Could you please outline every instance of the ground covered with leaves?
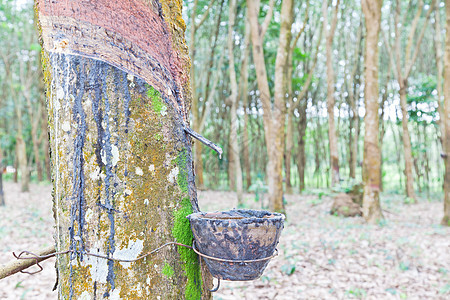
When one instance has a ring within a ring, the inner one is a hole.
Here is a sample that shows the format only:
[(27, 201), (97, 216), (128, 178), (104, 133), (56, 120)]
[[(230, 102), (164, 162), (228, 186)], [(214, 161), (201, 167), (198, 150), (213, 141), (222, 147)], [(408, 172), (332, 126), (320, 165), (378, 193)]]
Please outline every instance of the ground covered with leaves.
[[(214, 299), (347, 299), (355, 298), (370, 299), (450, 299), (450, 229), (439, 225), (442, 215), (442, 202), (421, 200), (418, 204), (405, 204), (401, 195), (383, 195), (382, 205), (386, 219), (377, 225), (365, 225), (361, 217), (343, 218), (328, 214), (333, 199), (318, 192), (313, 195), (286, 195), (288, 218), (278, 247), (280, 255), (270, 262), (263, 276), (258, 280), (247, 282), (236, 282), (222, 281), (220, 291), (214, 294)], [(0, 265), (12, 260), (12, 251), (40, 249), (52, 244), (53, 224), (51, 205), (51, 187), (46, 185), (31, 185), (31, 193), (20, 193), (18, 184), (7, 182), (5, 186), (6, 207), (0, 207)], [(0, 299), (57, 299), (57, 293), (52, 291), (55, 282), (54, 258), (42, 263), (44, 270), (36, 275), (16, 274), (0, 281)], [(225, 192), (201, 191), (199, 195), (200, 208), (205, 211), (230, 209), (236, 207), (237, 200), (233, 193)], [(251, 208), (261, 208), (261, 203), (251, 194), (245, 194), (245, 206)]]

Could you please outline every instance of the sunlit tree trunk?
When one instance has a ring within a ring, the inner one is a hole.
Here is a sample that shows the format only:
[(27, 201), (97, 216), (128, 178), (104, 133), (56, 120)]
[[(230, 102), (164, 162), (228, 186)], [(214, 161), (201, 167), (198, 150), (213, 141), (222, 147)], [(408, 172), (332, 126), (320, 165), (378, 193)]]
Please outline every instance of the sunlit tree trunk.
[[(385, 45), (390, 57), (391, 62), (395, 68), (395, 74), (399, 87), (400, 105), (402, 117), (402, 131), (404, 155), (405, 164), (406, 190), (407, 197), (411, 198), (413, 202), (417, 201), (414, 189), (414, 179), (412, 171), (413, 167), (411, 144), (410, 135), (408, 127), (407, 93), (408, 85), (408, 79), (419, 52), (421, 43), (432, 11), (435, 4), (434, 1), (429, 8), (422, 26), (418, 26), (424, 6), (423, 0), (419, 0), (417, 11), (411, 23), (405, 50), (402, 58), (401, 55), (401, 45), (402, 47), (401, 37), (404, 26), (400, 23), (401, 1), (396, 0), (396, 9), (394, 19), (394, 27), (395, 33), (394, 48), (392, 49), (385, 36)], [(415, 31), (420, 28), (419, 32)], [(415, 44), (413, 43), (416, 36)]]
[(366, 113), (364, 118), (365, 124), (364, 147), (363, 177), (364, 183), (363, 208), (363, 215), (366, 221), (370, 223), (375, 223), (383, 218), (381, 210), (379, 198), (380, 188), (380, 179), (379, 175), (381, 162), (380, 157), (379, 139), (378, 134), (379, 130), (378, 99), (379, 94), (378, 83), (378, 44), (380, 28), (382, 0), (371, 1), (369, 0), (362, 0), (361, 3), (366, 22), (365, 67), (364, 75), (365, 79), (365, 90), (364, 88)]
[(362, 41), (362, 30), (363, 24), (361, 20), (356, 40), (357, 44), (354, 53), (354, 65), (350, 74), (349, 80), (346, 80), (347, 84), (347, 88), (350, 107), (352, 113), (350, 118), (349, 137), (349, 177), (355, 179), (356, 177), (356, 170), (358, 154), (359, 126), (359, 114), (357, 106), (357, 98), (359, 98), (359, 94), (357, 88), (359, 82), (360, 74), (360, 58), (362, 55), (362, 49), (361, 45)]
[(323, 5), (324, 26), (326, 42), (326, 59), (327, 81), (327, 102), (328, 122), (329, 126), (328, 130), (329, 140), (329, 146), (331, 170), (331, 185), (332, 187), (338, 184), (340, 180), (338, 146), (337, 135), (335, 125), (334, 113), (335, 103), (335, 99), (334, 95), (335, 91), (335, 84), (333, 60), (333, 55), (332, 51), (333, 47), (333, 40), (337, 22), (337, 14), (340, 0), (338, 0), (335, 6), (330, 26), (328, 29), (328, 0), (324, 0)]
[(291, 53), (288, 53), (288, 59), (289, 63), (287, 67), (286, 77), (287, 85), (287, 91), (289, 107), (288, 106), (286, 117), (286, 133), (284, 155), (285, 173), (286, 191), (287, 195), (292, 193), (291, 175), (291, 165), (293, 145), (293, 115), (294, 111), (293, 92), (292, 85), (293, 67), (291, 63)]
[(25, 144), (22, 128), (23, 130), (22, 111), (20, 97), (21, 96), (17, 95), (15, 103), (16, 119), (17, 123), (16, 146), (16, 157), (17, 161), (18, 169), (20, 173), (20, 183), (22, 192), (28, 192), (29, 188), (30, 174), (28, 169), (28, 165), (26, 149), (26, 142)]
[(240, 163), (240, 152), (238, 144), (238, 122), (237, 118), (238, 98), (238, 87), (236, 77), (234, 58), (234, 26), (236, 15), (236, 0), (230, 0), (229, 9), (228, 39), (229, 70), (231, 91), (230, 99), (232, 104), (231, 107), (230, 136), (230, 150), (233, 156), (235, 183), (235, 187), (238, 200), (238, 205), (242, 204), (243, 185), (241, 164)]
[(400, 102), (402, 117), (402, 134), (404, 154), (405, 165), (406, 187), (406, 193), (409, 198), (413, 199), (414, 203), (416, 200), (416, 195), (414, 189), (413, 164), (411, 141), (408, 126), (408, 115), (406, 93), (407, 85), (405, 81), (405, 84), (400, 85)]
[(445, 146), (445, 119), (443, 97), (443, 88), (442, 84), (443, 70), (443, 59), (441, 33), (441, 28), (440, 10), (439, 6), (434, 3), (438, 0), (433, 0), (435, 7), (435, 12), (434, 14), (435, 18), (434, 22), (435, 26), (435, 33), (434, 37), (435, 45), (434, 43), (435, 51), (435, 56), (437, 73), (436, 80), (436, 87), (438, 99), (438, 110), (440, 118), (438, 122), (441, 136), (440, 139), (441, 145), (444, 153), (446, 152), (444, 148)]
[(270, 92), (264, 58), (263, 39), (271, 18), (274, 1), (270, 1), (270, 7), (263, 24), (261, 25), (258, 20), (259, 10), (259, 1), (247, 0), (249, 18), (251, 30), (253, 57), (256, 72), (257, 82), (264, 113), (263, 117), (268, 160), (266, 175), (269, 189), (269, 207), (271, 210), (284, 212), (283, 195), (283, 182), (282, 173), (284, 142), (285, 111), (286, 107), (285, 86), (285, 71), (290, 43), (293, 4), (292, 0), (283, 0), (282, 5), (280, 18), (281, 20), (280, 31), (275, 69), (274, 102), (272, 106)]
[(450, 1), (446, 0), (445, 7), (446, 5), (446, 36), (445, 43), (444, 66), (444, 98), (445, 130), (445, 156), (445, 167), (444, 190), (444, 216), (441, 223), (446, 226), (450, 226), (450, 156), (447, 149), (450, 149)]
[[(204, 22), (209, 14), (211, 7), (215, 0), (211, 0), (208, 9), (204, 13), (199, 22), (196, 21), (197, 17), (198, 4), (198, 0), (194, 0), (191, 17), (190, 32), (190, 41), (189, 45), (190, 55), (192, 62), (190, 69), (190, 74), (192, 97), (192, 113), (193, 119), (192, 126), (195, 131), (200, 132), (201, 122), (202, 117), (199, 106), (199, 97), (197, 91), (197, 86), (195, 72), (195, 66), (194, 64), (196, 52), (196, 42), (195, 37), (197, 31)], [(199, 142), (194, 142), (194, 151), (195, 169), (196, 181), (199, 188), (204, 188), (203, 168), (202, 149), (202, 144)]]
[(246, 178), (246, 190), (248, 190), (252, 184), (251, 169), (249, 147), (249, 143), (248, 128), (249, 120), (247, 112), (249, 108), (248, 93), (248, 68), (250, 53), (250, 27), (247, 16), (246, 18), (245, 41), (245, 45), (244, 56), (241, 69), (241, 81), (240, 79), (241, 93), (244, 113), (242, 133), (243, 145), (243, 155), (244, 167)]
[(4, 206), (5, 205), (5, 201), (3, 189), (3, 168), (4, 170), (3, 163), (3, 151), (1, 147), (0, 148), (0, 206)]
[(305, 179), (306, 157), (306, 149), (305, 151), (306, 144), (305, 139), (305, 135), (307, 124), (307, 116), (306, 111), (307, 103), (307, 99), (298, 99), (302, 102), (299, 106), (299, 111), (300, 117), (298, 123), (298, 146), (297, 163), (297, 167), (299, 178), (299, 190), (302, 191), (305, 189)]
[(52, 165), (54, 214), (56, 223), (56, 251), (72, 251), (57, 257), (58, 285), (58, 299), (210, 299), (211, 276), (201, 271), (197, 255), (188, 248), (169, 246), (155, 254), (131, 263), (108, 260), (87, 255), (93, 253), (117, 259), (135, 259), (169, 241), (192, 245), (192, 235), (186, 215), (198, 210), (191, 152), (191, 141), (184, 129), (188, 124), (190, 100), (189, 81), (189, 58), (184, 39), (185, 24), (181, 16), (181, 2), (173, 0), (144, 2), (114, 1), (105, 0), (87, 1), (66, 1), (37, 1), (37, 10), (43, 47), (44, 75), (48, 105), (50, 141)]

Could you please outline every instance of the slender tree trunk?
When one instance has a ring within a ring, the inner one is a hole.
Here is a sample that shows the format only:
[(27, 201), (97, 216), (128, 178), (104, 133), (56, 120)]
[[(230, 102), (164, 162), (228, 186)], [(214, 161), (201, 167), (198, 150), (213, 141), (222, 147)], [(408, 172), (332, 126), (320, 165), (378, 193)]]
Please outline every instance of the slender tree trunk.
[[(396, 0), (396, 9), (394, 19), (395, 38), (394, 43), (394, 48), (392, 51), (390, 44), (385, 39), (385, 45), (390, 57), (391, 62), (395, 65), (395, 73), (399, 87), (400, 103), (402, 115), (403, 144), (405, 164), (406, 188), (407, 197), (411, 198), (413, 202), (417, 201), (414, 189), (414, 180), (412, 170), (413, 166), (410, 137), (408, 127), (408, 121), (407, 102), (406, 98), (408, 85), (408, 78), (419, 53), (421, 44), (431, 13), (434, 8), (435, 2), (433, 1), (427, 12), (424, 23), (420, 27), (418, 26), (424, 6), (423, 1), (419, 1), (417, 11), (411, 23), (410, 29), (403, 57), (400, 57), (401, 39), (403, 27), (400, 21), (401, 4), (401, 0)], [(418, 27), (421, 30), (416, 34)], [(416, 36), (416, 44), (413, 43)]]
[[(438, 110), (440, 118), (438, 122), (439, 127), (441, 136), (440, 139), (441, 145), (444, 153), (446, 152), (444, 148), (445, 146), (445, 116), (444, 112), (443, 93), (442, 79), (443, 73), (443, 59), (441, 33), (440, 18), (439, 5), (435, 5), (435, 23), (435, 33), (434, 37), (435, 57), (437, 70), (436, 83), (436, 87), (438, 99)], [(438, 0), (432, 0), (435, 2)]]
[(249, 149), (249, 145), (248, 128), (249, 120), (247, 112), (249, 108), (248, 102), (248, 65), (250, 53), (250, 26), (247, 17), (246, 20), (245, 46), (244, 55), (241, 71), (241, 78), (240, 82), (242, 87), (241, 91), (241, 95), (243, 104), (244, 115), (242, 136), (243, 140), (243, 154), (244, 168), (246, 176), (246, 190), (248, 190), (252, 184), (251, 169)]
[(445, 163), (444, 192), (444, 216), (441, 223), (446, 226), (450, 226), (450, 155), (447, 150), (450, 149), (450, 1), (446, 0), (445, 6), (446, 8), (446, 36), (445, 43), (444, 66), (444, 98), (445, 132), (445, 153), (444, 157)]
[(365, 68), (364, 77), (365, 75), (365, 95), (366, 113), (365, 118), (364, 153), (363, 178), (364, 182), (363, 207), (362, 208), (364, 218), (369, 223), (375, 223), (383, 218), (381, 210), (379, 198), (380, 188), (380, 179), (379, 174), (381, 162), (380, 161), (380, 153), (378, 131), (379, 133), (378, 97), (379, 93), (378, 86), (378, 46), (381, 18), (381, 14), (382, 0), (371, 1), (369, 0), (361, 0), (362, 8), (366, 22)]
[(243, 186), (242, 173), (240, 161), (240, 152), (238, 144), (238, 121), (237, 117), (238, 99), (238, 88), (234, 63), (234, 34), (233, 36), (236, 13), (236, 0), (230, 0), (229, 9), (228, 41), (229, 66), (230, 78), (231, 94), (230, 96), (232, 105), (231, 107), (230, 142), (230, 152), (232, 153), (233, 159), (235, 181), (236, 187), (235, 185), (238, 201), (238, 205), (243, 205)]
[(357, 41), (358, 43), (357, 47), (355, 50), (355, 64), (351, 73), (351, 81), (347, 81), (347, 87), (350, 106), (349, 108), (352, 113), (350, 118), (349, 151), (349, 174), (350, 178), (356, 179), (356, 173), (358, 153), (359, 127), (360, 127), (359, 120), (359, 115), (356, 98), (360, 99), (359, 98), (359, 94), (356, 87), (360, 85), (360, 58), (362, 55), (362, 45), (363, 37), (362, 33), (363, 25), (362, 21), (360, 21), (360, 29), (358, 29)]
[(307, 99), (300, 99), (297, 101), (303, 101), (299, 108), (300, 114), (298, 125), (298, 149), (297, 164), (297, 168), (299, 175), (299, 189), (301, 193), (305, 188), (305, 179), (306, 157), (306, 153), (305, 149), (306, 145), (305, 140), (305, 135), (307, 124), (307, 120), (306, 109)]
[[(234, 138), (232, 134), (231, 127), (228, 136), (228, 180), (229, 188), (232, 192), (236, 190), (236, 161), (235, 163), (236, 158), (236, 154), (233, 149), (232, 147), (233, 139)], [(231, 120), (232, 116), (231, 113), (232, 107), (230, 107), (230, 126), (231, 124)]]
[(380, 170), (379, 174), (380, 180), (379, 178), (380, 184), (380, 191), (383, 191), (384, 187), (383, 186), (383, 170), (382, 172), (383, 164), (383, 154), (382, 147), (386, 130), (386, 125), (384, 119), (384, 118), (386, 111), (386, 107), (388, 96), (388, 85), (390, 81), (391, 68), (391, 64), (389, 64), (388, 70), (384, 87), (384, 90), (382, 98), (380, 105), (381, 110), (380, 123), (380, 134), (379, 138), (380, 158)]
[(17, 135), (16, 138), (16, 150), (18, 165), (20, 173), (20, 179), (21, 191), (23, 192), (27, 192), (29, 191), (29, 187), (30, 175), (29, 173), (26, 152), (26, 145), (22, 135)]
[[(286, 117), (286, 136), (284, 153), (285, 171), (286, 193), (290, 194), (292, 193), (291, 176), (291, 166), (293, 143), (293, 118), (294, 106), (293, 97), (292, 80), (292, 76), (293, 68), (291, 62), (287, 67), (287, 71), (286, 78), (288, 86), (287, 95), (288, 93), (288, 101), (289, 105)], [(289, 54), (288, 59), (290, 63), (291, 58)]]
[(337, 22), (337, 14), (340, 0), (338, 0), (336, 4), (331, 23), (330, 29), (328, 29), (328, 0), (324, 0), (323, 5), (324, 26), (326, 41), (326, 58), (327, 80), (327, 104), (328, 122), (329, 126), (328, 130), (329, 140), (329, 147), (331, 170), (331, 185), (332, 187), (340, 183), (339, 164), (338, 144), (337, 137), (337, 132), (336, 132), (334, 115), (335, 99), (334, 95), (335, 91), (335, 86), (333, 59), (333, 55), (332, 51), (333, 47), (333, 40)]
[[(200, 266), (197, 255), (189, 248), (170, 246), (153, 255), (132, 263), (112, 261), (87, 255), (93, 253), (117, 259), (134, 259), (170, 241), (192, 245), (192, 234), (185, 216), (198, 209), (191, 151), (191, 141), (184, 130), (188, 123), (190, 101), (189, 86), (189, 59), (184, 39), (185, 26), (181, 16), (180, 2), (170, 0), (153, 3), (120, 1), (97, 0), (93, 1), (38, 1), (37, 6), (42, 41), (50, 135), (51, 139), (54, 213), (56, 224), (56, 251), (73, 251), (69, 254), (58, 255), (57, 262), (59, 299), (210, 299), (211, 277)], [(133, 23), (128, 22), (133, 13)]]
[(3, 172), (4, 168), (3, 163), (3, 151), (0, 146), (0, 206), (5, 206), (5, 200), (3, 188)]
[[(210, 4), (208, 8), (204, 13), (201, 20), (197, 24), (197, 12), (198, 0), (194, 0), (191, 17), (190, 40), (189, 47), (190, 53), (190, 57), (192, 61), (190, 68), (190, 79), (192, 95), (192, 108), (193, 124), (192, 124), (194, 131), (200, 132), (201, 122), (202, 117), (199, 110), (199, 101), (197, 92), (197, 88), (195, 72), (195, 63), (196, 48), (195, 35), (198, 29), (202, 24), (208, 15), (214, 0), (211, 0)], [(196, 141), (194, 144), (194, 160), (196, 180), (197, 185), (199, 189), (203, 189), (204, 187), (203, 169), (202, 146), (200, 142)]]
[[(293, 4), (292, 0), (282, 0), (280, 20), (281, 19), (279, 43), (275, 65), (275, 77), (274, 98), (273, 109), (272, 106), (263, 49), (263, 38), (268, 27), (272, 13), (266, 15), (263, 25), (259, 24), (258, 18), (259, 12), (259, 1), (247, 0), (249, 18), (251, 30), (253, 57), (256, 73), (257, 81), (264, 113), (263, 117), (268, 160), (267, 169), (267, 178), (269, 190), (269, 208), (274, 211), (284, 212), (282, 167), (283, 163), (284, 135), (286, 99), (285, 95), (286, 87), (285, 81), (286, 75), (285, 69), (287, 65), (288, 50), (290, 46), (291, 36), (292, 16)], [(274, 1), (271, 1), (270, 10), (273, 9)]]
[(414, 203), (416, 202), (416, 195), (414, 189), (413, 164), (411, 141), (408, 126), (408, 117), (407, 106), (406, 93), (407, 87), (406, 83), (400, 86), (400, 104), (402, 116), (402, 133), (404, 154), (405, 166), (406, 187), (406, 191), (407, 197), (411, 198)]
[(23, 127), (22, 122), (22, 116), (20, 96), (18, 96), (15, 102), (15, 107), (17, 122), (16, 148), (16, 159), (18, 167), (18, 170), (16, 168), (16, 174), (19, 169), (20, 173), (20, 177), (21, 191), (24, 192), (29, 192), (29, 184), (30, 176), (28, 168), (28, 164), (26, 150), (26, 145), (23, 137), (22, 130)]

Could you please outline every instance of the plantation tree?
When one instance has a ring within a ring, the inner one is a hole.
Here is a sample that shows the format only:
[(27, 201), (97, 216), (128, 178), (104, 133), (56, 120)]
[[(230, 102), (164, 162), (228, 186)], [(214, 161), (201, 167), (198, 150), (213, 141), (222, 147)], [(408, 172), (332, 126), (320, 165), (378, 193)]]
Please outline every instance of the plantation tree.
[(239, 89), (240, 91), (240, 97), (242, 98), (242, 102), (244, 113), (243, 119), (242, 138), (242, 152), (244, 165), (244, 169), (246, 177), (246, 189), (248, 190), (252, 184), (251, 173), (250, 159), (249, 146), (249, 138), (248, 134), (249, 120), (247, 109), (249, 108), (248, 85), (248, 66), (250, 54), (250, 28), (247, 15), (246, 17), (245, 28), (244, 45), (242, 62), (241, 69), (241, 77)]
[[(305, 136), (307, 121), (307, 115), (306, 111), (307, 105), (307, 94), (312, 81), (315, 68), (317, 64), (319, 49), (321, 43), (322, 31), (323, 27), (319, 26), (316, 31), (320, 33), (310, 31), (305, 39), (310, 46), (308, 51), (312, 53), (313, 39), (316, 34), (318, 35), (315, 48), (314, 53), (310, 60), (304, 62), (303, 67), (303, 72), (305, 80), (300, 88), (298, 83), (294, 88), (292, 83), (295, 79), (293, 66), (290, 62), (287, 70), (288, 82), (289, 107), (287, 114), (286, 137), (285, 167), (286, 177), (286, 190), (289, 191), (290, 183), (290, 172), (291, 157), (294, 137), (293, 130), (294, 124), (293, 120), (295, 108), (299, 113), (299, 120), (297, 125), (298, 143), (296, 158), (296, 162), (299, 178), (299, 191), (305, 190), (305, 170), (306, 160), (305, 145)], [(289, 57), (292, 58), (298, 41), (305, 28), (304, 25), (297, 34), (292, 43), (290, 49)], [(305, 24), (309, 15), (306, 15), (304, 23)], [(295, 103), (293, 100), (294, 94), (297, 99)], [(307, 50), (306, 45), (302, 50)], [(293, 60), (294, 66), (296, 61)]]
[(230, 136), (230, 152), (233, 153), (233, 165), (235, 180), (235, 186), (238, 200), (238, 204), (242, 204), (243, 184), (242, 173), (239, 156), (238, 133), (237, 134), (238, 122), (237, 118), (238, 96), (238, 87), (237, 83), (234, 59), (234, 52), (233, 52), (235, 41), (233, 33), (234, 31), (234, 26), (236, 15), (236, 0), (230, 0), (229, 7), (228, 41), (229, 69), (231, 92), (230, 98), (231, 102), (231, 113)]
[(450, 226), (450, 156), (448, 152), (450, 148), (450, 1), (446, 0), (445, 7), (446, 5), (446, 36), (445, 43), (444, 66), (444, 115), (445, 136), (443, 137), (445, 142), (442, 144), (445, 144), (445, 167), (444, 190), (444, 216), (442, 220), (442, 224), (445, 225)]
[(445, 146), (445, 117), (443, 105), (443, 87), (442, 89), (443, 63), (442, 42), (440, 12), (439, 5), (435, 4), (437, 0), (433, 0), (435, 8), (434, 18), (435, 32), (434, 38), (435, 48), (435, 56), (437, 73), (436, 78), (436, 88), (438, 100), (439, 121), (438, 122), (441, 135), (441, 143), (444, 154), (446, 152), (444, 148)]
[[(200, 17), (198, 13), (199, 0), (194, 0), (190, 18), (191, 23), (190, 28), (190, 40), (189, 47), (191, 60), (194, 62), (196, 54), (196, 34), (207, 18), (215, 1), (216, 0), (211, 0), (205, 12)], [(190, 73), (192, 93), (192, 105), (193, 125), (193, 129), (199, 133), (204, 125), (204, 116), (208, 116), (203, 109), (203, 115), (199, 107), (199, 96), (197, 92), (197, 84), (195, 80), (196, 78), (195, 65), (193, 62), (190, 67)], [(197, 141), (194, 145), (194, 152), (196, 180), (199, 187), (203, 188), (204, 184), (203, 173), (203, 160), (201, 155), (202, 151), (202, 144)], [(215, 45), (212, 49), (211, 56), (214, 56)], [(209, 98), (208, 105), (212, 102)], [(222, 9), (222, 5), (219, 13), (219, 15)], [(197, 21), (198, 16), (201, 19)]]
[(379, 134), (379, 117), (378, 110), (379, 106), (378, 101), (379, 92), (378, 85), (378, 63), (379, 59), (378, 52), (378, 46), (381, 18), (381, 14), (382, 0), (370, 1), (372, 0), (362, 0), (361, 3), (366, 22), (365, 57), (365, 69), (364, 73), (365, 81), (365, 86), (364, 90), (366, 114), (364, 118), (365, 124), (364, 147), (363, 177), (364, 183), (363, 206), (363, 215), (367, 222), (374, 223), (382, 219), (383, 217), (380, 206), (379, 196), (380, 190), (380, 167), (381, 163), (380, 159)]
[(327, 101), (328, 123), (329, 146), (331, 170), (331, 186), (334, 186), (339, 183), (340, 179), (339, 168), (339, 159), (338, 150), (337, 135), (334, 117), (335, 101), (335, 78), (333, 62), (333, 54), (332, 49), (334, 36), (338, 18), (339, 0), (337, 0), (333, 13), (331, 21), (330, 28), (328, 28), (328, 0), (323, 0), (323, 18), (324, 33), (326, 41), (326, 59), (327, 81)]
[[(427, 25), (432, 11), (434, 3), (429, 7), (423, 23), (420, 27), (419, 24), (424, 6), (423, 1), (419, 0), (418, 8), (411, 24), (403, 57), (401, 56), (402, 34), (405, 27), (405, 21), (400, 22), (401, 6), (401, 0), (396, 0), (396, 7), (394, 19), (394, 27), (395, 37), (393, 50), (385, 37), (385, 43), (394, 68), (394, 74), (399, 86), (400, 103), (402, 118), (402, 133), (404, 154), (406, 183), (406, 194), (413, 202), (417, 201), (414, 189), (413, 167), (413, 163), (410, 133), (408, 127), (408, 117), (407, 100), (408, 80), (415, 62), (419, 54), (421, 42), (424, 36)], [(417, 36), (416, 40), (414, 42), (414, 36)], [(420, 32), (416, 32), (419, 28)]]
[(249, 22), (250, 22), (253, 57), (255, 68), (260, 99), (264, 112), (263, 119), (268, 159), (266, 176), (268, 181), (269, 193), (269, 208), (274, 211), (284, 212), (283, 193), (283, 180), (282, 173), (284, 142), (284, 133), (286, 102), (287, 78), (286, 73), (288, 62), (288, 55), (291, 39), (291, 28), (293, 20), (293, 0), (282, 0), (280, 19), (280, 30), (276, 60), (275, 64), (274, 99), (272, 104), (264, 56), (263, 42), (265, 34), (272, 16), (274, 1), (270, 1), (269, 9), (262, 24), (260, 24), (258, 19), (260, 8), (260, 1), (247, 0)]
[(85, 1), (41, 1), (36, 2), (40, 33), (43, 43), (43, 64), (48, 106), (52, 172), (57, 251), (72, 251), (57, 257), (58, 291), (59, 299), (210, 299), (210, 294), (206, 287), (211, 285), (211, 277), (200, 270), (197, 255), (188, 248), (168, 246), (156, 254), (134, 262), (117, 262), (87, 255), (93, 253), (116, 259), (134, 259), (171, 240), (191, 245), (192, 235), (186, 215), (198, 210), (191, 155), (191, 141), (183, 129), (188, 126), (190, 98), (189, 85), (189, 60), (184, 38), (185, 25), (181, 15), (181, 2), (173, 0), (151, 1), (111, 1), (107, 0)]

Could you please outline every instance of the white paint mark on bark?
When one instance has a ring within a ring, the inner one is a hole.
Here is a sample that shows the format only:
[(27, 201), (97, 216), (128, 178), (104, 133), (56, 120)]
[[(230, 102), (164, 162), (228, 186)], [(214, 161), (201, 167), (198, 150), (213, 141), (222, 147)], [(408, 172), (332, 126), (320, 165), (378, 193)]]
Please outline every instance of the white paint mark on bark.
[(91, 300), (91, 297), (88, 291), (84, 291), (80, 296), (78, 299), (79, 300)]
[[(91, 265), (91, 270), (90, 270), (92, 277), (92, 281), (97, 281), (101, 283), (107, 283), (108, 267), (108, 263), (107, 259), (90, 256), (88, 256), (87, 261), (87, 265)], [(104, 254), (104, 253), (99, 252), (95, 254), (105, 255)], [(99, 248), (95, 247), (93, 247), (97, 249)]]
[(152, 176), (156, 175), (155, 174), (155, 167), (152, 163), (148, 168)]
[[(143, 240), (139, 240), (133, 241), (130, 240), (127, 248), (115, 251), (113, 257), (117, 259), (128, 259), (126, 260), (136, 259), (138, 256), (142, 251), (144, 247), (144, 243)], [(129, 268), (132, 264), (128, 262), (118, 262), (125, 268)]]
[(161, 112), (160, 112), (162, 116), (166, 116), (167, 114), (167, 108), (164, 104), (161, 108)]
[(58, 86), (56, 93), (57, 99), (64, 99), (64, 91), (62, 87), (60, 86)]
[(120, 159), (118, 147), (114, 145), (111, 146), (112, 150), (111, 148), (112, 154), (112, 162), (113, 166), (116, 166), (118, 162)]
[(141, 176), (143, 175), (143, 171), (140, 167), (136, 167), (136, 172), (135, 170), (136, 175)]
[(69, 121), (65, 121), (62, 125), (63, 132), (64, 131), (70, 131), (70, 123)]
[(173, 168), (170, 172), (168, 176), (168, 180), (170, 183), (174, 183), (179, 173), (179, 171), (178, 167), (174, 167), (176, 168)]
[[(112, 162), (112, 166), (116, 166), (119, 160), (120, 160), (120, 156), (119, 151), (117, 146), (113, 145), (111, 145), (111, 149), (112, 159), (111, 164)], [(101, 151), (101, 157), (103, 164), (107, 165), (107, 157), (106, 152), (103, 148)]]
[(100, 167), (96, 166), (94, 170), (89, 176), (93, 181), (98, 180), (100, 173), (101, 169), (100, 171)]
[(120, 288), (115, 288), (111, 293), (109, 299), (112, 300), (118, 300), (123, 299), (120, 296)]

